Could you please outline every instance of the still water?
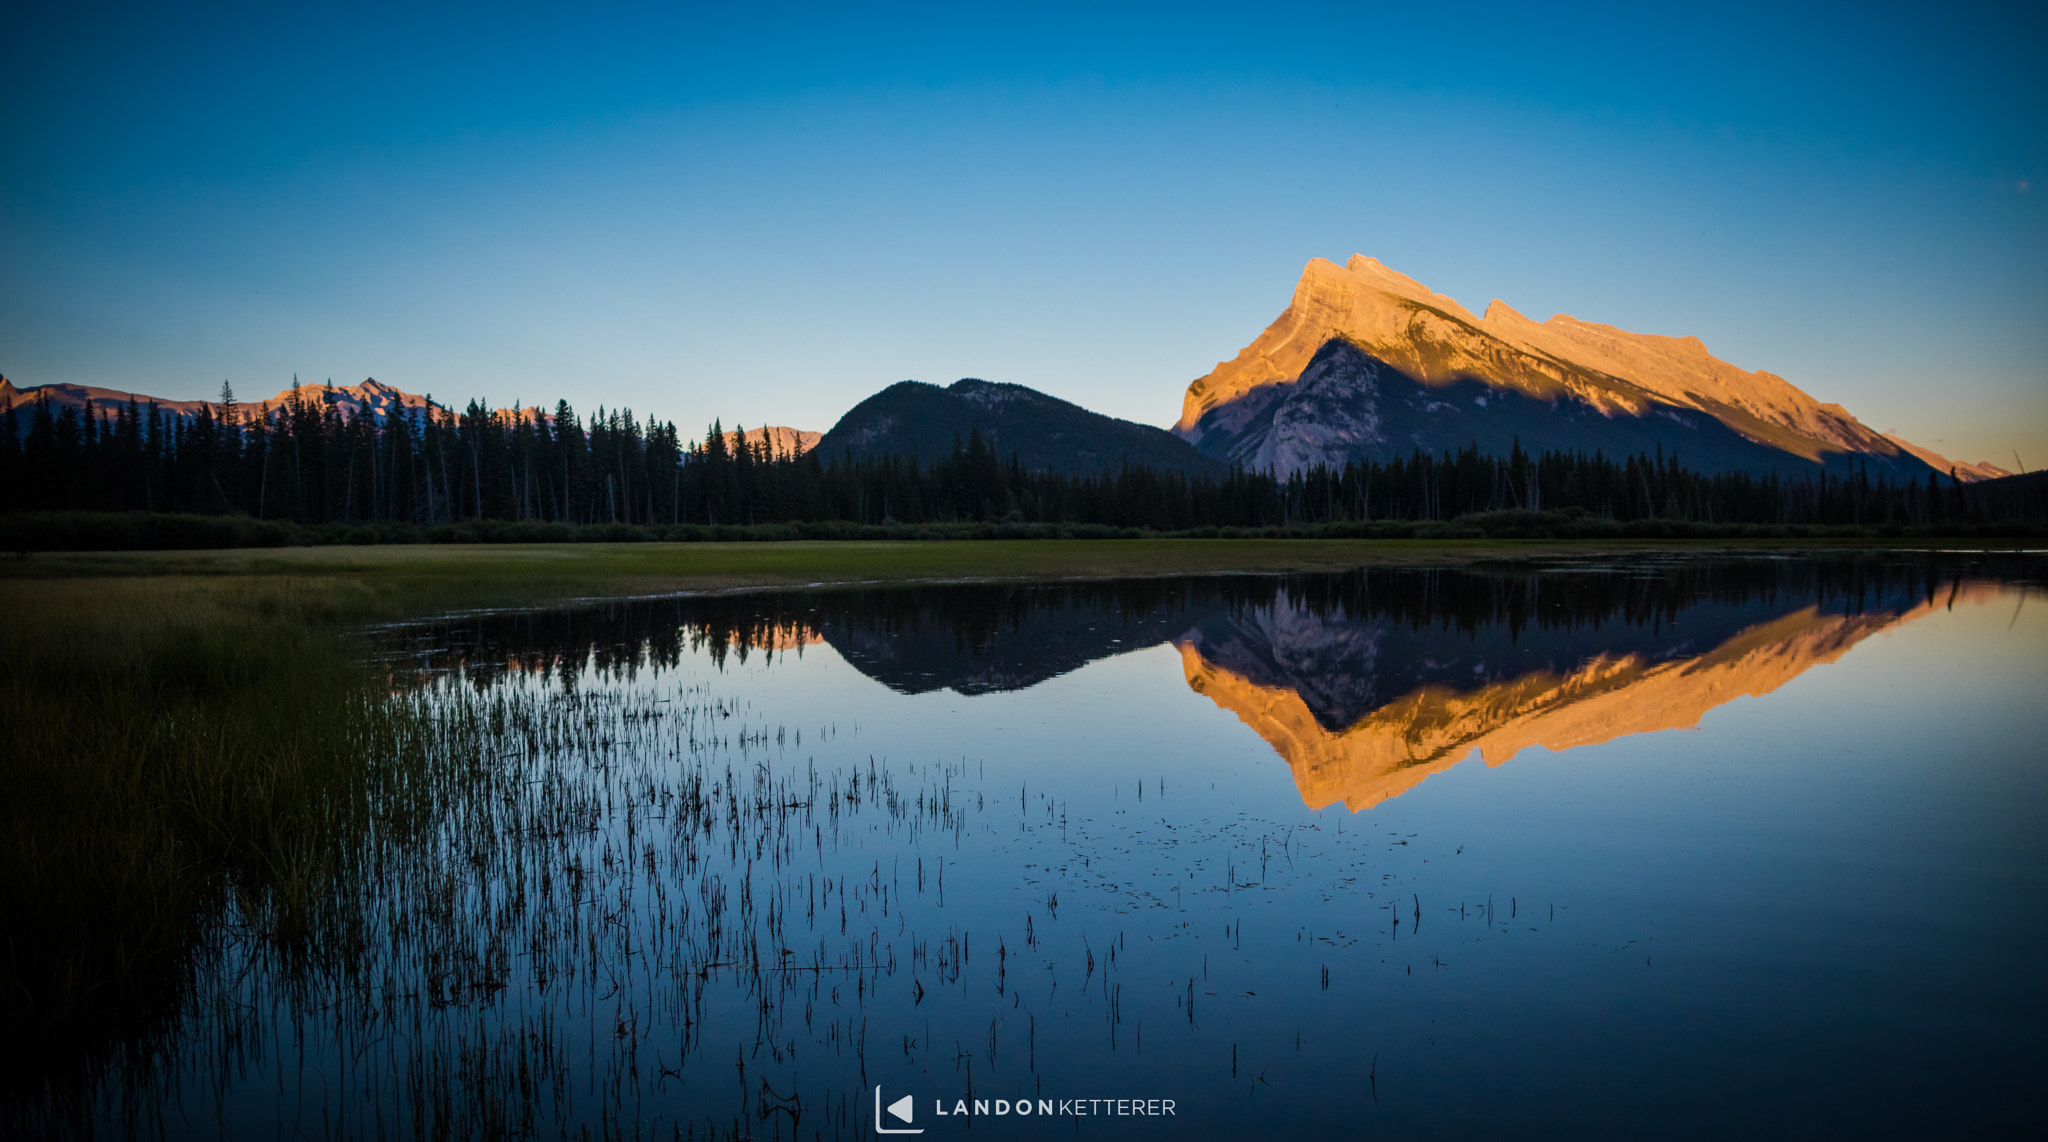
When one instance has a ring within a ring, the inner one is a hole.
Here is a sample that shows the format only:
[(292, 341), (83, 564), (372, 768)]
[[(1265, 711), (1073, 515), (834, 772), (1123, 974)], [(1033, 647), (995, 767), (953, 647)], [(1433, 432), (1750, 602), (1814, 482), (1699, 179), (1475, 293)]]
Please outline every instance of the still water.
[(467, 617), (376, 634), (396, 689), (471, 712), (482, 778), (365, 893), (376, 935), (344, 971), (228, 955), (162, 1085), (107, 1095), (102, 1121), (177, 1136), (517, 1134), (851, 1139), (886, 1128), (943, 1137), (1364, 1137), (2032, 1134), (2048, 1042), (2048, 607), (2036, 558), (1916, 557), (1562, 563), (1477, 570), (1031, 586), (959, 586), (643, 601), (556, 613)]

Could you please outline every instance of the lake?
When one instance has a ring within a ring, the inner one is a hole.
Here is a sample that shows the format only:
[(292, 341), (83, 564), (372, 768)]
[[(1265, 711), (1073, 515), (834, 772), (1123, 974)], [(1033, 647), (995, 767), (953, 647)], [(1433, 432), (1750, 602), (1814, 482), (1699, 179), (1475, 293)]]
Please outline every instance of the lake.
[(343, 950), (299, 957), (232, 940), (207, 959), (175, 1032), (104, 1082), (94, 1114), (109, 1129), (178, 1136), (570, 1135), (708, 1138), (996, 1137), (1493, 1137), (2032, 1134), (2048, 1040), (2048, 562), (2037, 556), (1913, 555), (1565, 561), (1477, 569), (1031, 585), (970, 584), (640, 600), (549, 613), (469, 615), (368, 634), (395, 696), (443, 710), (465, 743), (429, 820), (385, 839), (348, 904), (359, 925)]

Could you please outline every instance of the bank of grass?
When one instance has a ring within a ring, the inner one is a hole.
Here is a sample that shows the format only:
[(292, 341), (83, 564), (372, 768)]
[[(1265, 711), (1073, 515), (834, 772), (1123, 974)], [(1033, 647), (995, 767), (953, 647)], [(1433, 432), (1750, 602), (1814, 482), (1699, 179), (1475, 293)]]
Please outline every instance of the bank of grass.
[(58, 511), (0, 513), (0, 551), (101, 551), (404, 545), (763, 542), (1168, 539), (1283, 539), (1454, 540), (1458, 539), (1625, 540), (1715, 539), (1728, 541), (2048, 537), (2037, 490), (1978, 504), (1971, 514), (1982, 517), (1931, 524), (1754, 524), (1655, 518), (1620, 521), (1577, 509), (1535, 511), (1518, 509), (1468, 513), (1449, 520), (1332, 521), (1261, 527), (1205, 527), (1166, 532), (1102, 524), (1002, 521), (861, 524), (835, 520), (752, 525), (656, 524), (584, 524), (476, 519), (426, 525), (391, 522), (309, 524), (227, 515)]
[(257, 577), (229, 580), (154, 577), (9, 583), (0, 637), (0, 913), (0, 1028), (10, 1106), (76, 1097), (111, 1062), (146, 1065), (154, 1033), (175, 1023), (201, 961), (254, 945), (265, 955), (318, 958), (345, 951), (358, 913), (350, 906), (367, 837), (399, 834), (427, 816), (451, 765), (463, 764), (461, 729), (419, 702), (399, 700), (335, 638), (327, 622), (352, 610), (332, 597), (335, 584)]

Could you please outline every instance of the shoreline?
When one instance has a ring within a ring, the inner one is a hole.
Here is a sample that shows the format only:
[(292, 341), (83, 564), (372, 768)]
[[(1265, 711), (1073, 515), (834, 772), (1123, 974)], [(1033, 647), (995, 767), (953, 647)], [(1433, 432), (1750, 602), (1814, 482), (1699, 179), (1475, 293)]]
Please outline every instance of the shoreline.
[(170, 593), (328, 625), (375, 625), (419, 619), (674, 597), (983, 583), (1046, 583), (1243, 574), (1327, 573), (1374, 567), (1447, 568), (1540, 560), (1657, 557), (1834, 556), (1889, 553), (2028, 556), (2048, 554), (2037, 541), (1971, 542), (1950, 537), (1922, 539), (1593, 540), (1127, 539), (1102, 540), (792, 541), (749, 543), (589, 543), (334, 547), (46, 553), (0, 560), (0, 586), (16, 605), (65, 597), (75, 606), (90, 596)]

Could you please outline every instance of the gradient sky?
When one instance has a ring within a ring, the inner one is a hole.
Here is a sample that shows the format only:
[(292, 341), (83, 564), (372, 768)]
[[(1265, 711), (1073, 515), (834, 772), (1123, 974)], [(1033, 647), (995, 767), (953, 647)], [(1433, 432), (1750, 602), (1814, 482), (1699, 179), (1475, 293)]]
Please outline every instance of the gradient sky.
[(897, 379), (1014, 381), (1138, 422), (1170, 424), (1188, 382), (1233, 355), (1282, 310), (1305, 260), (1368, 253), (1478, 311), (1495, 296), (1539, 320), (1559, 311), (1644, 332), (1697, 335), (1726, 360), (1779, 373), (1817, 397), (1958, 459), (2048, 466), (2048, 20), (2036, 5), (1592, 7), (1185, 5), (1032, 5), (993, 15), (972, 5), (593, 8), (13, 7), (0, 21), (11, 47), (0, 127), (0, 372), (22, 385), (73, 381), (179, 398), (268, 395), (291, 381), (378, 379), (444, 400), (627, 406), (699, 433), (711, 418), (825, 429), (853, 403)]

